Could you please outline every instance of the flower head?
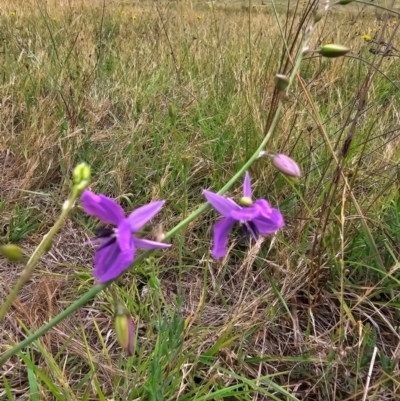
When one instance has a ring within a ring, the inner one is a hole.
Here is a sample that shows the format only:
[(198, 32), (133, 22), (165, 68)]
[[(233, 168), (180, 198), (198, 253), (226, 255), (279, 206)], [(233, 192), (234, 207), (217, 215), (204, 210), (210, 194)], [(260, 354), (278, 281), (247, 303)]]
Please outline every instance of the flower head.
[(215, 224), (213, 229), (214, 233), (214, 245), (212, 251), (213, 257), (217, 258), (226, 256), (229, 232), (236, 223), (242, 224), (251, 236), (256, 240), (260, 234), (263, 235), (276, 233), (284, 224), (283, 217), (278, 209), (271, 208), (268, 202), (263, 199), (259, 199), (252, 203), (251, 198), (252, 193), (249, 173), (246, 172), (243, 189), (243, 196), (240, 202), (241, 206), (231, 199), (206, 190), (202, 191), (208, 201), (223, 217), (220, 221)]
[(85, 212), (96, 217), (104, 223), (115, 226), (111, 228), (98, 229), (96, 239), (100, 244), (96, 252), (94, 261), (95, 265), (93, 275), (102, 283), (109, 281), (117, 277), (130, 266), (134, 259), (136, 248), (148, 249), (167, 248), (171, 245), (167, 244), (135, 237), (133, 234), (137, 232), (160, 210), (165, 201), (152, 202), (135, 210), (125, 219), (123, 208), (113, 200), (101, 194), (97, 195), (88, 190), (84, 190), (81, 197), (82, 205)]
[(371, 36), (367, 34), (363, 34), (362, 36), (361, 34), (361, 39), (364, 39), (365, 41), (369, 41), (371, 40)]

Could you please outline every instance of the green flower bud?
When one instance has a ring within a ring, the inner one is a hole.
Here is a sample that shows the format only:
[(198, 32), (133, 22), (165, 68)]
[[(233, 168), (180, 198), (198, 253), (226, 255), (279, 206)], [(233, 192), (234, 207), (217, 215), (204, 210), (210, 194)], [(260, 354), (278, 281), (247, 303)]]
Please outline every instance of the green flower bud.
[(73, 181), (78, 191), (83, 191), (88, 185), (90, 180), (91, 174), (89, 165), (85, 163), (80, 163), (74, 168), (73, 175)]
[(317, 51), (317, 52), (323, 56), (325, 57), (332, 58), (340, 57), (346, 54), (351, 50), (347, 47), (342, 45), (336, 44), (327, 44), (323, 46)]
[(288, 88), (289, 84), (289, 79), (286, 75), (280, 74), (276, 74), (275, 78), (275, 82), (276, 88), (280, 91), (284, 91)]
[(115, 329), (116, 335), (118, 342), (122, 348), (128, 356), (132, 356), (134, 352), (135, 329), (136, 329), (134, 321), (129, 313), (122, 305), (118, 305), (115, 316)]
[(323, 12), (325, 11), (320, 10), (316, 10), (314, 13), (313, 18), (314, 16), (314, 23), (318, 23), (323, 17), (325, 13)]
[(242, 206), (251, 206), (253, 203), (251, 198), (250, 197), (246, 197), (244, 196), (240, 198), (239, 203)]
[(0, 254), (1, 254), (10, 261), (13, 262), (18, 262), (23, 260), (25, 255), (21, 248), (18, 246), (14, 244), (8, 244), (0, 246)]
[(336, 4), (342, 5), (346, 5), (354, 1), (355, 0), (338, 0)]

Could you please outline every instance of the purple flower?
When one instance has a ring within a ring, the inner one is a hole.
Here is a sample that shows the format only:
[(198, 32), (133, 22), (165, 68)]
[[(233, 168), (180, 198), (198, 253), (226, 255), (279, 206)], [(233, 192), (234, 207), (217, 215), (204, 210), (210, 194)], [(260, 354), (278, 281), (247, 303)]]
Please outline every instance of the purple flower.
[(160, 210), (165, 201), (152, 202), (135, 210), (125, 219), (123, 208), (113, 200), (101, 194), (97, 195), (88, 190), (84, 190), (81, 197), (82, 205), (84, 210), (87, 214), (95, 216), (105, 224), (111, 224), (116, 227), (110, 228), (102, 228), (97, 231), (97, 240), (100, 244), (96, 252), (94, 262), (95, 266), (93, 274), (101, 284), (116, 278), (131, 265), (134, 259), (136, 248), (148, 249), (167, 248), (172, 245), (139, 238), (132, 235), (138, 231)]
[(269, 203), (263, 199), (258, 199), (253, 203), (251, 200), (251, 186), (249, 174), (246, 171), (243, 190), (243, 197), (240, 201), (243, 207), (239, 205), (231, 199), (206, 190), (202, 191), (208, 201), (223, 217), (220, 221), (215, 224), (213, 228), (214, 232), (214, 245), (212, 251), (212, 256), (216, 258), (224, 257), (227, 252), (227, 246), (229, 233), (236, 222), (242, 224), (252, 237), (256, 240), (260, 234), (263, 235), (274, 233), (284, 226), (284, 220), (279, 210), (270, 207)]

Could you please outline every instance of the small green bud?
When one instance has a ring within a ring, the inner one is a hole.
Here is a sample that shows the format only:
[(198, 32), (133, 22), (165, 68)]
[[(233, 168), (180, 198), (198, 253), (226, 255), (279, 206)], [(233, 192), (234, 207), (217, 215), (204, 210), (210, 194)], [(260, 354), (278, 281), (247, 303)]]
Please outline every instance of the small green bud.
[(23, 260), (25, 255), (21, 248), (18, 246), (14, 244), (8, 244), (0, 246), (0, 253), (11, 262), (18, 262)]
[(325, 13), (323, 12), (325, 11), (320, 10), (316, 10), (314, 13), (313, 18), (314, 16), (314, 23), (318, 23), (323, 17)]
[(275, 82), (276, 88), (280, 91), (284, 91), (288, 88), (289, 84), (289, 79), (286, 75), (280, 74), (276, 74), (275, 78)]
[(342, 5), (346, 5), (354, 1), (355, 0), (338, 0), (336, 4)]
[(317, 52), (323, 56), (325, 57), (332, 58), (340, 57), (346, 54), (351, 50), (347, 47), (342, 45), (336, 44), (327, 44), (323, 46), (317, 51)]
[(244, 196), (240, 198), (239, 203), (242, 206), (251, 206), (253, 203), (251, 198), (250, 197), (246, 197)]
[(83, 163), (78, 164), (74, 169), (73, 174), (73, 181), (78, 191), (83, 191), (88, 185), (90, 180), (91, 174), (89, 165), (83, 162)]
[(116, 310), (115, 319), (115, 329), (116, 335), (118, 342), (122, 348), (128, 356), (132, 356), (134, 352), (135, 329), (136, 329), (133, 319), (129, 313), (122, 305), (118, 305)]

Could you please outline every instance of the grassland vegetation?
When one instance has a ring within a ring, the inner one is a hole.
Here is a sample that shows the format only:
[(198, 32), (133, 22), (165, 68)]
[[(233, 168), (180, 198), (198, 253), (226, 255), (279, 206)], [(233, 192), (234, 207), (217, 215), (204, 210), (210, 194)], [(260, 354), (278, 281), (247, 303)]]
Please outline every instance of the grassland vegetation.
[[(254, 197), (266, 199), (284, 215), (285, 227), (275, 235), (249, 241), (238, 233), (231, 235), (228, 256), (220, 260), (211, 257), (212, 229), (218, 214), (210, 209), (171, 238), (171, 248), (146, 258), (83, 307), (1, 366), (0, 399), (9, 400), (390, 400), (399, 399), (400, 194), (399, 190), (400, 120), (400, 11), (388, 12), (362, 4), (331, 7), (313, 31), (308, 52), (285, 98), (276, 131), (266, 151), (286, 154), (298, 162), (303, 173), (297, 183), (276, 171), (267, 156), (259, 158), (250, 169)], [(262, 3), (87, 1), (2, 1), (0, 7), (0, 242), (18, 244), (28, 256), (53, 225), (70, 190), (74, 166), (83, 161), (92, 167), (90, 189), (115, 199), (127, 212), (154, 200), (167, 200), (146, 234), (152, 239), (173, 227), (204, 202), (202, 190), (218, 191), (253, 154), (269, 129), (281, 96), (275, 88), (275, 74), (290, 74), (305, 30), (312, 22), (316, 2)], [(98, 227), (97, 220), (84, 214), (78, 202), (0, 326), (0, 354), (6, 351), (58, 314), (92, 286), (93, 250), (86, 244)], [(113, 298), (118, 297), (135, 322), (135, 353), (130, 358), (122, 353), (113, 329)], [(22, 270), (20, 265), (0, 259), (0, 300), (1, 304)], [(347, 55), (333, 60), (312, 51), (334, 42), (351, 48)], [(227, 194), (235, 199), (241, 196), (241, 179)]]

